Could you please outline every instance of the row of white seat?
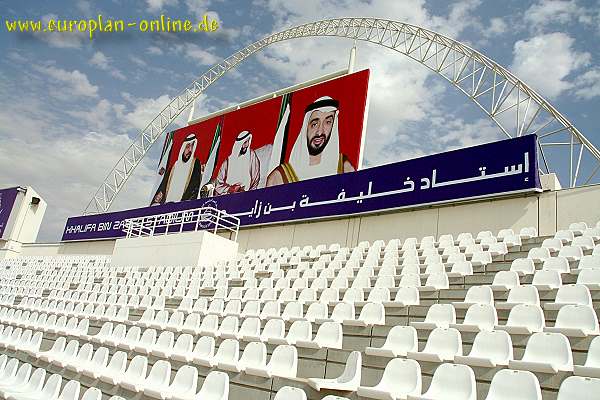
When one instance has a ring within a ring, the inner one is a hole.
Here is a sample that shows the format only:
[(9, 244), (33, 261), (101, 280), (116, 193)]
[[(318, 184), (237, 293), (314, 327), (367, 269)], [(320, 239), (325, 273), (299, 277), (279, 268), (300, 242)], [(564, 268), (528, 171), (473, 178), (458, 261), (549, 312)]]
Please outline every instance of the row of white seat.
[[(48, 355), (47, 362), (104, 381), (119, 380), (118, 384), (125, 389), (157, 399), (184, 400), (227, 400), (229, 389), (229, 376), (221, 372), (211, 372), (205, 379), (199, 392), (196, 393), (198, 382), (198, 370), (192, 366), (181, 366), (170, 384), (171, 366), (168, 361), (157, 361), (146, 376), (148, 362), (142, 355), (130, 362), (129, 367), (125, 369), (127, 357), (123, 352), (113, 355), (109, 365), (107, 348), (99, 348), (94, 354), (94, 358), (83, 359), (79, 354), (91, 354), (91, 350), (84, 345), (79, 353), (73, 358), (60, 358), (60, 354)], [(29, 363), (19, 363), (18, 359), (1, 355), (0, 359), (1, 375), (8, 380), (0, 384), (0, 393), (3, 398), (13, 400), (79, 400), (80, 382), (72, 380), (66, 383), (61, 392), (62, 376), (56, 373), (46, 378), (46, 370), (42, 368), (33, 368)], [(96, 388), (89, 388), (84, 393), (80, 400), (102, 400), (102, 392)], [(119, 396), (111, 396), (109, 400), (126, 400)]]
[[(468, 365), (444, 363), (435, 369), (429, 388), (423, 391), (421, 368), (417, 361), (410, 359), (394, 359), (389, 361), (378, 383), (374, 386), (361, 386), (361, 356), (359, 352), (354, 352), (349, 355), (343, 374), (336, 378), (322, 379), (308, 379), (308, 384), (317, 390), (336, 390), (356, 392), (359, 396), (382, 400), (477, 400), (478, 390), (474, 372)], [(536, 375), (529, 371), (509, 369), (502, 369), (493, 375), (485, 400), (543, 400), (539, 381)], [(600, 392), (600, 379), (572, 376), (562, 382), (558, 391), (557, 400), (588, 400), (591, 393)], [(306, 395), (288, 389), (285, 393), (287, 400), (306, 400)]]
[[(4, 354), (0, 356), (0, 397), (7, 400), (80, 400), (81, 385), (79, 381), (75, 380), (70, 380), (63, 385), (63, 379), (61, 375), (57, 374), (52, 374), (48, 376), (45, 368), (34, 368), (28, 363), (21, 362), (17, 359), (8, 357)], [(98, 388), (90, 387), (81, 395), (81, 400), (102, 400), (102, 393)], [(113, 396), (108, 400), (126, 400), (119, 396)]]

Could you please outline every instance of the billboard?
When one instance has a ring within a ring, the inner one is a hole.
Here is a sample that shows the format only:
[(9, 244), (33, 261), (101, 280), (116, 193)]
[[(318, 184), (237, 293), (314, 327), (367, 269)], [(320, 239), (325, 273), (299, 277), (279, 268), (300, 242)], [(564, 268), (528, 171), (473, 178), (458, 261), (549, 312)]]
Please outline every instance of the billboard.
[[(5, 239), (5, 232), (8, 224), (9, 218), (11, 214), (18, 192), (18, 187), (10, 188), (0, 189), (0, 239)], [(7, 231), (6, 235), (8, 235)]]
[(118, 238), (126, 235), (121, 230), (122, 223), (125, 219), (189, 210), (205, 206), (211, 206), (225, 211), (240, 218), (240, 226), (249, 226), (355, 215), (398, 209), (519, 193), (540, 191), (537, 158), (537, 138), (534, 134), (365, 169), (350, 173), (333, 175), (291, 183), (282, 187), (271, 187), (224, 196), (198, 199), (193, 201), (166, 204), (156, 207), (147, 207), (111, 213), (68, 218), (62, 241)]
[(157, 172), (157, 182), (152, 190), (150, 204), (155, 205), (201, 198), (209, 183), (214, 189), (214, 195), (237, 193), (325, 176), (357, 171), (360, 167), (367, 103), (369, 69), (305, 88), (242, 108), (174, 131), (166, 135)]

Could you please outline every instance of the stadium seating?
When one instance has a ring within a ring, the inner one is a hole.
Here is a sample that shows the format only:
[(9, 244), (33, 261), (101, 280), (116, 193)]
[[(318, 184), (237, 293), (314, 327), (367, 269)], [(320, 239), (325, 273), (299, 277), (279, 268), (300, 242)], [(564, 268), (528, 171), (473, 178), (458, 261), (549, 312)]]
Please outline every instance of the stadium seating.
[(334, 393), (352, 398), (397, 399), (578, 399), (596, 390), (600, 379), (600, 333), (595, 302), (600, 292), (600, 230), (577, 223), (551, 237), (538, 237), (535, 229), (488, 231), (399, 240), (360, 242), (351, 249), (340, 244), (274, 249), (251, 249), (231, 261), (202, 266), (111, 267), (109, 256), (49, 256), (21, 257), (0, 262), (0, 397), (13, 399), (199, 399), (219, 399), (266, 396), (278, 399), (319, 399)]

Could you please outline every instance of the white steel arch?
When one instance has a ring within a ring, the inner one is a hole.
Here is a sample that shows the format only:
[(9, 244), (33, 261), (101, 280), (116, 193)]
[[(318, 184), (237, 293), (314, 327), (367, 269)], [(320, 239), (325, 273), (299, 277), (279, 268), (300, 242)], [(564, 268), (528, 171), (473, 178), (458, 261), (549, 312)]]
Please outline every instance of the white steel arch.
[[(212, 84), (251, 55), (274, 43), (296, 38), (322, 36), (341, 37), (373, 43), (396, 51), (407, 56), (440, 75), (477, 105), (499, 128), (508, 138), (537, 133), (539, 140), (540, 169), (544, 172), (559, 172), (567, 177), (571, 187), (590, 182), (600, 168), (600, 151), (568, 120), (552, 105), (509, 71), (483, 54), (457, 41), (443, 35), (421, 27), (391, 20), (372, 18), (337, 18), (312, 22), (294, 27), (272, 34), (245, 47), (209, 69), (176, 97), (142, 130), (107, 176), (85, 208), (84, 214), (103, 212), (108, 210), (119, 192), (152, 145), (181, 112), (188, 108), (194, 100)], [(593, 162), (589, 170), (583, 175), (582, 161), (585, 157)], [(560, 161), (553, 162), (550, 157), (558, 151), (561, 155)]]

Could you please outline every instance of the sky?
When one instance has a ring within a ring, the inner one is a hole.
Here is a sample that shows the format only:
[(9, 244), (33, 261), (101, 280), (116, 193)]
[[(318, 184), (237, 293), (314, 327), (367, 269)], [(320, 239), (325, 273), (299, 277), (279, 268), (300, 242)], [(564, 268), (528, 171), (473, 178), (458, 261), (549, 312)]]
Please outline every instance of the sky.
[[(86, 0), (41, 2), (0, 0), (3, 21), (0, 27), (0, 147), (0, 187), (31, 186), (49, 203), (38, 239), (40, 243), (60, 240), (67, 217), (81, 214), (89, 200), (132, 140), (173, 97), (216, 63), (256, 40), (294, 25), (331, 17), (379, 17), (422, 26), (463, 42), (501, 64), (547, 99), (595, 145), (600, 148), (600, 2), (591, 0), (507, 0), (502, 2), (487, 0), (433, 1), (415, 0), (264, 0), (242, 1), (210, 0)], [(479, 108), (437, 75), (409, 58), (373, 44), (357, 43), (356, 69), (371, 68), (370, 101), (363, 166), (373, 166), (505, 138), (498, 128)], [(302, 38), (275, 44), (254, 55), (203, 93), (196, 102), (195, 117), (346, 67), (353, 41), (335, 38)], [(106, 18), (131, 20), (152, 19), (161, 15), (198, 21), (205, 15), (220, 22), (217, 32), (157, 33), (130, 31), (119, 33), (98, 33), (91, 41), (85, 33), (7, 33), (5, 19), (95, 18), (100, 13)], [(147, 206), (161, 142), (160, 138), (129, 180), (110, 210)], [(169, 130), (186, 125), (187, 112)]]

